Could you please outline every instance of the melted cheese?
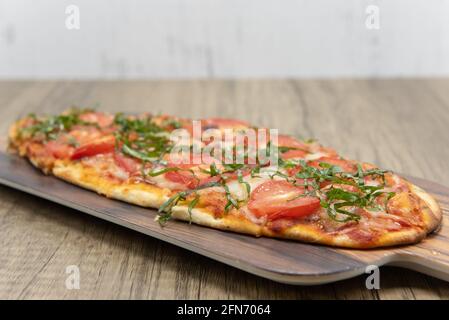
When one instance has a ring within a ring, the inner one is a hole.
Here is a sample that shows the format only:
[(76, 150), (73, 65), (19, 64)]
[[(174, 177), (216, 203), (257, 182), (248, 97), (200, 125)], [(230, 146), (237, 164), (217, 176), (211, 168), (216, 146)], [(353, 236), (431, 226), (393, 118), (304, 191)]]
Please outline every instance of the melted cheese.
[[(247, 194), (246, 185), (243, 183), (238, 182), (240, 181), (235, 180), (228, 182), (227, 185), (232, 196), (239, 201), (245, 200), (250, 196)], [(255, 188), (256, 188), (262, 183), (266, 181), (266, 179), (262, 178), (255, 178), (257, 177), (252, 178), (249, 176), (243, 177), (243, 181), (249, 184), (252, 192)]]
[(328, 154), (324, 152), (315, 152), (317, 153), (313, 153), (306, 155), (305, 160), (309, 161), (318, 159), (324, 157), (328, 156)]
[(167, 188), (173, 190), (181, 190), (185, 189), (185, 186), (182, 184), (170, 181), (171, 180), (166, 179), (164, 174), (163, 174), (153, 177), (148, 176), (146, 179), (154, 183), (158, 186), (162, 188)]
[(111, 176), (122, 181), (128, 180), (130, 174), (120, 167), (116, 165), (116, 164), (113, 158), (110, 154), (105, 154), (103, 155), (99, 155), (92, 157), (83, 158), (82, 163), (91, 167), (103, 174), (107, 173)]

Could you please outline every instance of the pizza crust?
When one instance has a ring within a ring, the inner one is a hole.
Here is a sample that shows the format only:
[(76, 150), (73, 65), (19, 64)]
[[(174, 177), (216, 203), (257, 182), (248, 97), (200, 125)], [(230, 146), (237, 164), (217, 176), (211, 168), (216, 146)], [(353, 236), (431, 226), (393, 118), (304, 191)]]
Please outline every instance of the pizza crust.
[(57, 160), (54, 165), (52, 172), (55, 176), (71, 183), (96, 192), (107, 197), (146, 207), (158, 208), (169, 198), (171, 190), (165, 189), (143, 183), (116, 183), (102, 176), (95, 170), (80, 163), (74, 163)]
[[(409, 228), (409, 229), (386, 233), (382, 235), (374, 241), (366, 242), (357, 241), (345, 235), (333, 235), (324, 233), (315, 226), (311, 225), (296, 225), (282, 231), (282, 233), (277, 233), (264, 226), (257, 225), (248, 220), (237, 219), (231, 215), (219, 219), (215, 219), (209, 214), (200, 209), (192, 209), (191, 221), (194, 223), (218, 229), (249, 234), (256, 236), (262, 236), (287, 239), (310, 243), (339, 247), (359, 249), (365, 249), (391, 246), (415, 243), (425, 238), (428, 231)], [(180, 220), (186, 221), (190, 221), (187, 207), (177, 207), (174, 211), (173, 217)]]
[(428, 193), (419, 187), (409, 182), (408, 182), (410, 190), (423, 201), (426, 205), (426, 207), (421, 208), (421, 210), (426, 228), (427, 233), (430, 233), (434, 231), (441, 225), (442, 217), (442, 211), (439, 205), (435, 199)]

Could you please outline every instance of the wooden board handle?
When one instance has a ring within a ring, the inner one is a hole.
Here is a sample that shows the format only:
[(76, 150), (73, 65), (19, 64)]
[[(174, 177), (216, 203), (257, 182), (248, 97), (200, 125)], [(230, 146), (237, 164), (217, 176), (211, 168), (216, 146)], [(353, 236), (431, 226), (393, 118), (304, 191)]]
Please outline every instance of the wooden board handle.
[[(449, 235), (448, 216), (449, 212), (445, 211), (443, 217), (442, 226), (439, 230), (430, 235), (420, 243), (413, 246), (408, 246), (402, 249), (395, 255), (391, 264), (404, 267), (428, 274), (449, 282), (449, 245), (447, 235)], [(444, 212), (446, 206), (443, 204)]]

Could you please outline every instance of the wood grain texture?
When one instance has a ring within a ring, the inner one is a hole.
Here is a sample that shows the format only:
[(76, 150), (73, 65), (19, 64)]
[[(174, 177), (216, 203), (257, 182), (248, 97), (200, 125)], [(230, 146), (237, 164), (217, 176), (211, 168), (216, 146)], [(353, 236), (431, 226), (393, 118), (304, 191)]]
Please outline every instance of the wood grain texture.
[[(0, 128), (3, 134), (11, 121), (31, 111), (58, 112), (72, 104), (85, 105), (101, 104), (98, 108), (113, 111), (160, 111), (173, 114), (186, 113), (192, 117), (217, 115), (242, 118), (257, 124), (282, 128), (284, 132), (317, 137), (325, 144), (335, 147), (347, 156), (376, 163), (381, 166), (446, 184), (449, 174), (447, 159), (449, 155), (447, 123), (449, 119), (449, 80), (327, 81), (279, 81), (105, 82), (0, 82)], [(328, 285), (313, 287), (298, 287), (279, 284), (246, 273), (165, 243), (113, 225), (63, 207), (5, 187), (0, 187), (0, 297), (5, 298), (268, 298), (367, 298), (379, 299), (449, 298), (449, 285), (445, 282), (410, 271), (389, 267), (381, 269), (381, 289), (373, 291), (365, 289), (365, 276)], [(65, 267), (72, 264), (79, 265), (81, 272), (81, 290), (67, 290), (65, 286)]]

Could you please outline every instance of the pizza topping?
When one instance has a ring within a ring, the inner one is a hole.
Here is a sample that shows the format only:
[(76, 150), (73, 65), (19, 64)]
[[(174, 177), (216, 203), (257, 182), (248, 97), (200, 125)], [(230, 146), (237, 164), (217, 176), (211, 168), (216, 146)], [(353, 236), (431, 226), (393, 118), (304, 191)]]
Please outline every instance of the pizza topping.
[[(222, 187), (228, 200), (226, 211), (233, 207), (240, 208), (239, 202), (248, 202), (248, 208), (257, 216), (267, 216), (268, 220), (287, 219), (294, 219), (307, 216), (317, 211), (322, 207), (328, 218), (336, 222), (341, 223), (360, 220), (359, 209), (364, 208), (372, 210), (385, 210), (385, 205), (395, 193), (385, 189), (385, 182), (381, 184), (364, 184), (368, 177), (375, 177), (384, 181), (385, 171), (375, 169), (363, 170), (361, 166), (342, 159), (324, 158), (325, 162), (313, 162), (309, 164), (303, 160), (296, 161), (280, 160), (281, 171), (276, 170), (269, 175), (270, 181), (265, 182), (251, 193), (251, 185), (240, 176), (242, 171), (247, 165), (229, 165), (219, 169), (215, 164), (211, 165), (209, 170), (201, 169), (201, 173), (208, 173), (213, 180), (205, 180), (205, 184), (212, 182)], [(175, 173), (166, 173), (171, 180), (175, 180), (189, 189), (195, 189), (203, 185), (198, 177), (191, 173), (181, 173), (175, 169)], [(238, 182), (247, 189), (247, 194), (251, 194), (251, 198), (242, 200), (242, 196), (235, 196), (228, 187), (236, 185), (229, 183), (231, 177), (235, 177), (237, 173)], [(255, 176), (260, 176), (261, 167), (255, 167), (248, 172), (253, 176), (253, 169), (257, 169)], [(294, 170), (294, 174), (286, 175), (281, 170)], [(348, 171), (345, 171), (340, 167), (344, 167)], [(263, 192), (266, 188), (269, 191)]]
[(21, 138), (26, 138), (30, 137), (33, 138), (37, 137), (45, 141), (51, 140), (55, 140), (60, 132), (66, 132), (76, 125), (91, 126), (97, 126), (97, 124), (85, 121), (80, 117), (91, 110), (82, 110), (74, 108), (60, 115), (48, 117), (39, 118), (32, 114), (28, 116), (32, 120), (31, 124), (21, 129), (20, 134)]
[(281, 152), (281, 156), (283, 159), (287, 159), (298, 158), (302, 159), (306, 158), (307, 152), (303, 150), (295, 149), (290, 149), (284, 152)]
[(121, 146), (121, 151), (125, 154), (145, 162), (152, 162), (160, 160), (164, 155), (170, 151), (172, 147), (172, 143), (169, 139), (169, 133), (163, 130), (160, 126), (155, 123), (150, 115), (146, 115), (138, 117), (132, 117), (121, 114), (117, 114), (115, 117), (114, 122), (118, 127), (116, 134), (116, 140)]
[[(219, 186), (221, 184), (213, 182), (198, 187), (194, 189), (187, 190), (176, 193), (165, 202), (161, 205), (158, 211), (157, 221), (162, 225), (166, 222), (171, 219), (172, 209), (181, 202), (186, 201), (188, 196), (192, 194), (196, 194), (200, 190)], [(194, 206), (190, 204), (189, 207), (191, 212)]]
[[(321, 206), (327, 211), (329, 218), (341, 222), (346, 222), (352, 220), (359, 220), (360, 216), (354, 211), (354, 208), (370, 208), (381, 209), (379, 203), (375, 201), (378, 197), (382, 196), (386, 197), (385, 203), (395, 194), (384, 190), (384, 184), (379, 186), (365, 185), (365, 177), (370, 176), (380, 176), (384, 180), (385, 171), (374, 169), (364, 171), (360, 165), (356, 166), (355, 173), (345, 172), (340, 166), (328, 163), (331, 159), (324, 159), (328, 162), (321, 162), (308, 164), (302, 160), (298, 162), (282, 162), (285, 168), (296, 170), (294, 177), (288, 177), (294, 184), (304, 186), (306, 194), (320, 198)], [(345, 162), (341, 163), (339, 159), (335, 163), (342, 165), (347, 163)], [(299, 184), (295, 179), (301, 179)]]
[(202, 119), (201, 122), (202, 128), (203, 130), (212, 129), (243, 129), (249, 127), (249, 123), (239, 120), (230, 119), (222, 118), (211, 118), (207, 119)]
[(286, 181), (270, 180), (260, 185), (252, 192), (250, 200), (247, 207), (258, 216), (267, 216), (269, 221), (283, 218), (290, 219), (300, 218), (314, 213), (320, 206), (320, 202), (318, 198), (305, 195), (305, 191), (303, 187), (296, 187)]
[(75, 160), (80, 159), (84, 157), (89, 157), (94, 156), (100, 154), (110, 153), (114, 151), (115, 145), (115, 138), (112, 136), (106, 136), (83, 145), (79, 147), (75, 150), (71, 156), (71, 160)]
[(45, 148), (48, 152), (48, 154), (58, 159), (62, 159), (69, 158), (71, 154), (73, 151), (73, 147), (63, 143), (55, 141), (49, 141), (45, 146)]
[(99, 126), (100, 128), (104, 128), (108, 127), (112, 125), (114, 121), (114, 116), (108, 114), (96, 112), (84, 112), (79, 115), (79, 119), (84, 123), (95, 124)]
[(316, 160), (321, 158), (328, 157), (329, 155), (328, 153), (321, 151), (317, 151), (319, 152), (307, 154), (305, 158), (305, 160), (309, 161)]
[(290, 148), (293, 149), (306, 151), (309, 149), (308, 148), (307, 144), (291, 136), (285, 135), (279, 135), (278, 138), (278, 147)]
[[(179, 180), (179, 184), (187, 186), (191, 190), (186, 190), (179, 192), (174, 195), (164, 203), (159, 211), (160, 215), (162, 214), (164, 218), (159, 220), (160, 223), (164, 223), (171, 218), (171, 209), (180, 201), (186, 200), (186, 196), (194, 192), (208, 188), (213, 188), (217, 187), (220, 193), (224, 193), (225, 197), (227, 201), (223, 209), (225, 213), (229, 212), (232, 208), (239, 209), (240, 207), (239, 202), (243, 202), (240, 200), (235, 198), (229, 187), (228, 182), (237, 179), (237, 181), (245, 186), (248, 195), (250, 192), (250, 184), (243, 180), (244, 175), (251, 174), (247, 169), (244, 173), (241, 169), (245, 165), (224, 165), (219, 168), (213, 163), (209, 166), (209, 170), (204, 169), (200, 169), (202, 173), (206, 173), (210, 177), (200, 179), (197, 175), (193, 174), (186, 180), (186, 176), (181, 177), (177, 175), (175, 179)], [(170, 172), (177, 172), (183, 170), (170, 170)], [(196, 179), (195, 183), (192, 182), (192, 176)], [(173, 176), (170, 177), (173, 181)]]
[(165, 178), (171, 181), (179, 184), (189, 189), (192, 189), (196, 188), (199, 184), (199, 179), (191, 172), (187, 171), (183, 171), (181, 172), (177, 170), (172, 170), (174, 171), (169, 171), (165, 174)]
[(120, 152), (115, 152), (114, 155), (114, 159), (117, 165), (124, 170), (129, 173), (133, 173), (139, 170), (141, 166), (139, 162), (132, 158), (127, 156)]
[(240, 176), (236, 179), (228, 180), (227, 183), (229, 190), (233, 197), (239, 201), (239, 202), (244, 203), (248, 201), (252, 190), (255, 190), (258, 186), (267, 180), (259, 176), (260, 177), (253, 177), (249, 174)]
[(357, 169), (355, 164), (352, 162), (347, 160), (336, 158), (327, 157), (323, 157), (312, 161), (308, 163), (309, 166), (317, 168), (321, 168), (323, 163), (335, 166), (339, 168), (344, 172), (354, 173)]
[(98, 174), (106, 178), (115, 182), (122, 182), (128, 180), (130, 177), (130, 173), (123, 168), (118, 165), (116, 161), (113, 153), (108, 153), (104, 154), (98, 154), (94, 156), (81, 158), (79, 161), (84, 165), (98, 172)]
[(419, 205), (420, 199), (412, 193), (406, 192), (402, 192), (391, 198), (387, 205), (387, 212), (397, 217), (401, 217), (406, 219), (406, 223), (411, 224), (418, 226), (422, 226), (422, 222), (419, 214), (416, 214), (420, 207)]
[(279, 135), (277, 143), (278, 150), (282, 159), (289, 159), (296, 158), (305, 159), (310, 151), (306, 143), (304, 143), (297, 139), (293, 137), (285, 135)]

